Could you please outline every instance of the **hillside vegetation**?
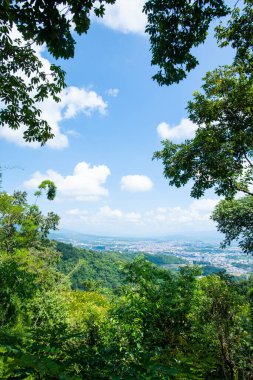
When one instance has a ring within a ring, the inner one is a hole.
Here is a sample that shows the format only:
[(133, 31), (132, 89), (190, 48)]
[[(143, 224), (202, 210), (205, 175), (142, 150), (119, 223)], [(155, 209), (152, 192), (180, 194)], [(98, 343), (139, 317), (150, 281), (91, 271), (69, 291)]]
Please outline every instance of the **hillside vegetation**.
[[(46, 237), (50, 229), (56, 228), (57, 220), (53, 213), (43, 216), (37, 206), (26, 203), (26, 193), (16, 193), (12, 196), (1, 192), (0, 197), (0, 379), (47, 380), (66, 379), (150, 379), (176, 380), (180, 379), (209, 380), (252, 380), (252, 346), (253, 278), (233, 283), (225, 274), (200, 277), (200, 268), (185, 266), (175, 273), (157, 266), (146, 259), (150, 255), (133, 257), (112, 253), (105, 254), (75, 248), (59, 242), (58, 247)], [(159, 263), (164, 261), (158, 257)]]
[(145, 253), (124, 252), (124, 253), (104, 251), (103, 252), (90, 250), (82, 248), (74, 247), (73, 245), (60, 242), (57, 242), (56, 247), (57, 251), (61, 253), (61, 258), (56, 266), (60, 271), (69, 276), (73, 289), (87, 289), (95, 286), (116, 289), (124, 283), (126, 276), (123, 269), (127, 263), (133, 261), (136, 257), (141, 256), (148, 261), (160, 266), (164, 266), (172, 264), (179, 264), (186, 263), (186, 261), (171, 255), (160, 254), (156, 255)]

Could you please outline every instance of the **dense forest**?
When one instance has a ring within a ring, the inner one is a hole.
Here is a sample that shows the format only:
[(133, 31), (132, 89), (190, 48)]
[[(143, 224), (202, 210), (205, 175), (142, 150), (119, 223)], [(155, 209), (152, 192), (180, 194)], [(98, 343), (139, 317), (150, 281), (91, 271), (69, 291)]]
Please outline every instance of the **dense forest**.
[[(78, 249), (49, 239), (49, 232), (57, 228), (59, 217), (51, 211), (44, 216), (37, 204), (37, 200), (45, 190), (48, 199), (53, 200), (56, 192), (55, 184), (48, 180), (40, 184), (34, 204), (28, 204), (26, 193), (17, 191), (12, 195), (0, 192), (0, 379), (53, 380), (101, 379), (176, 380), (253, 380), (253, 374), (253, 277), (236, 281), (224, 272), (204, 276), (197, 266), (184, 266), (173, 272), (162, 267), (168, 263), (162, 256), (107, 254)], [(160, 85), (169, 85), (183, 80), (198, 63), (191, 50), (205, 41), (210, 24), (223, 18), (225, 24), (219, 24), (214, 30), (219, 47), (231, 46), (235, 54), (231, 65), (222, 66), (206, 74), (201, 92), (196, 92), (187, 107), (189, 119), (198, 126), (195, 137), (179, 144), (164, 140), (162, 149), (153, 156), (162, 161), (165, 175), (171, 185), (182, 187), (190, 181), (192, 197), (199, 198), (212, 187), (216, 194), (223, 197), (216, 207), (212, 216), (220, 231), (225, 235), (224, 247), (236, 239), (245, 254), (253, 254), (252, 202), (253, 164), (253, 103), (253, 54), (253, 17), (252, 0), (237, 1), (231, 6), (225, 1), (197, 1), (148, 0), (143, 8), (148, 20), (146, 31), (150, 38), (152, 62), (159, 69), (153, 78)], [(0, 3), (0, 39), (1, 45), (0, 90), (1, 102), (5, 105), (0, 112), (0, 125), (16, 130), (22, 127), (24, 139), (29, 142), (36, 141), (42, 145), (54, 137), (50, 125), (42, 119), (38, 104), (49, 96), (60, 102), (59, 94), (65, 85), (63, 70), (58, 66), (52, 64), (49, 75), (45, 74), (32, 46), (46, 44), (49, 52), (56, 58), (73, 58), (75, 43), (70, 29), (80, 34), (88, 32), (92, 12), (103, 17), (105, 4), (113, 4), (115, 0), (84, 1), (57, 0), (53, 1), (11, 0)], [(14, 24), (24, 40), (12, 40), (11, 31)], [(71, 20), (66, 15), (69, 11), (72, 16)], [(19, 76), (21, 71), (26, 77)]]
[(161, 256), (153, 257), (100, 253), (79, 249), (66, 244), (53, 242), (48, 239), (49, 230), (57, 227), (57, 218), (53, 213), (43, 216), (37, 205), (28, 205), (25, 193), (16, 192), (13, 196), (1, 192), (0, 213), (1, 217), (0, 234), (0, 291), (1, 295), (0, 370), (0, 379), (195, 379), (252, 379), (252, 347), (253, 279), (234, 281), (224, 273), (203, 277), (198, 267), (183, 266), (175, 273), (150, 262), (156, 260), (158, 264), (166, 264), (166, 259)]
[(71, 273), (71, 284), (74, 289), (87, 289), (87, 286), (98, 286), (112, 289), (116, 289), (121, 286), (125, 278), (123, 267), (134, 259), (138, 256), (146, 260), (159, 266), (169, 266), (172, 264), (176, 266), (186, 263), (186, 260), (170, 255), (164, 254), (155, 254), (128, 252), (121, 253), (117, 252), (98, 252), (75, 247), (70, 244), (60, 242), (56, 242), (56, 248), (61, 254), (61, 260), (57, 263), (57, 268), (66, 275)]

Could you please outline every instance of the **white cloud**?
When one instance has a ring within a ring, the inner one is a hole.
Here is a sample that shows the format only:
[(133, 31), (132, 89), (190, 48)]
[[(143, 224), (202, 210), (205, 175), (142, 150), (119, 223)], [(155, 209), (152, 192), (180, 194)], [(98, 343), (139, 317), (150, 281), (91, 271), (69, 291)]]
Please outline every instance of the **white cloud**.
[(133, 192), (145, 192), (151, 190), (153, 186), (153, 184), (150, 178), (144, 175), (126, 175), (128, 176), (123, 176), (121, 179), (121, 189), (126, 191)]
[(117, 209), (112, 209), (108, 206), (104, 206), (102, 207), (101, 207), (99, 212), (100, 216), (106, 219), (121, 219), (123, 216), (123, 212)]
[(138, 223), (141, 218), (141, 214), (134, 212), (124, 212), (118, 209), (113, 209), (107, 205), (99, 208), (98, 212), (89, 212), (86, 210), (76, 209), (72, 209), (67, 212), (68, 217), (74, 217), (77, 221), (77, 217), (83, 223), (89, 225), (89, 224), (94, 225), (108, 224), (112, 225), (113, 224), (117, 225), (118, 223), (123, 224), (134, 223)]
[(61, 103), (56, 103), (63, 112), (64, 112), (63, 117), (65, 119), (74, 118), (79, 112), (89, 115), (95, 110), (102, 114), (105, 114), (107, 105), (104, 101), (101, 96), (99, 96), (96, 92), (92, 91), (88, 91), (83, 88), (78, 88), (73, 86), (67, 88), (63, 90), (60, 96), (61, 100)]
[(106, 9), (105, 14), (102, 18), (95, 18), (96, 21), (103, 24), (108, 27), (114, 30), (117, 30), (121, 32), (126, 33), (144, 34), (145, 28), (147, 22), (146, 15), (142, 13), (143, 5), (144, 7), (145, 0), (117, 0), (115, 4), (111, 5), (106, 5)]
[(119, 92), (119, 89), (115, 88), (111, 88), (109, 89), (108, 89), (106, 93), (108, 93), (106, 94), (112, 97), (117, 97)]
[(134, 236), (143, 234), (152, 236), (159, 235), (164, 235), (172, 233), (179, 233), (183, 234), (192, 231), (214, 230), (214, 223), (210, 220), (210, 216), (218, 200), (208, 199), (194, 200), (188, 207), (184, 208), (178, 206), (172, 207), (160, 207), (145, 211), (141, 213), (134, 211), (128, 212), (118, 209), (114, 209), (106, 205), (93, 212), (78, 208), (69, 210), (63, 218), (63, 224), (67, 227), (75, 228), (84, 230), (90, 233), (110, 233), (116, 235), (123, 235)]
[(34, 173), (30, 179), (24, 183), (26, 188), (35, 189), (43, 180), (48, 179), (52, 180), (56, 184), (58, 193), (61, 198), (70, 198), (71, 200), (82, 201), (98, 201), (100, 198), (108, 196), (108, 190), (104, 186), (107, 179), (110, 174), (110, 169), (104, 165), (95, 166), (91, 167), (87, 162), (80, 162), (75, 167), (72, 175), (64, 176), (50, 168), (44, 175), (37, 171)]
[(215, 206), (217, 205), (218, 201), (217, 199), (204, 198), (202, 199), (194, 200), (191, 205), (191, 209), (199, 212), (200, 213), (211, 213)]
[[(41, 118), (47, 121), (51, 127), (55, 138), (48, 140), (46, 145), (51, 148), (58, 149), (66, 148), (69, 143), (67, 134), (62, 133), (60, 127), (62, 121), (68, 119), (74, 118), (79, 114), (84, 114), (89, 117), (94, 112), (98, 112), (101, 114), (106, 114), (107, 104), (100, 95), (93, 91), (73, 86), (66, 88), (58, 95), (61, 100), (58, 104), (51, 97), (42, 102), (37, 104), (37, 107), (41, 109)], [(17, 130), (13, 130), (6, 126), (0, 128), (0, 138), (16, 144), (20, 146), (25, 146), (33, 148), (38, 148), (41, 144), (34, 142), (30, 143), (24, 142), (23, 135), (25, 129), (23, 125)], [(49, 61), (42, 56), (44, 50), (44, 46), (38, 46), (33, 43), (33, 48), (43, 65), (42, 71), (49, 74), (51, 65)], [(15, 27), (14, 27), (11, 34), (13, 38), (19, 38), (22, 42), (22, 37)], [(16, 73), (28, 84), (29, 80), (21, 70)]]
[[(51, 148), (60, 149), (67, 147), (69, 143), (67, 135), (62, 133), (60, 129), (60, 123), (64, 120), (73, 118), (78, 114), (82, 113), (89, 116), (93, 112), (97, 111), (101, 114), (105, 114), (107, 105), (102, 98), (96, 92), (87, 90), (83, 88), (72, 87), (65, 88), (60, 95), (61, 102), (57, 103), (50, 98), (39, 104), (38, 107), (42, 110), (41, 118), (46, 120), (50, 125), (55, 136), (54, 138), (48, 141), (46, 145)], [(25, 128), (21, 126), (18, 130), (12, 130), (6, 126), (0, 128), (0, 137), (8, 141), (15, 143), (20, 146), (27, 146), (33, 148), (37, 148), (41, 145), (38, 143), (28, 143), (23, 140), (23, 133)]]
[(171, 126), (165, 122), (160, 123), (157, 127), (157, 132), (160, 138), (164, 140), (167, 139), (177, 142), (180, 142), (186, 139), (190, 139), (194, 137), (197, 127), (197, 125), (195, 124), (190, 120), (186, 118), (183, 118), (177, 126)]

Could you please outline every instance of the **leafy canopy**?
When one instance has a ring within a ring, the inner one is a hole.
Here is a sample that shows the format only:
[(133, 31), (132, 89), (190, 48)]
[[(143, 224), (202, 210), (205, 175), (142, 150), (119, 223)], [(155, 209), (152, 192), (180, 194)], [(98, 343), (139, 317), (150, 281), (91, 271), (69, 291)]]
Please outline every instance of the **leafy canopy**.
[(80, 0), (56, 0), (52, 1), (28, 0), (12, 0), (8, 1), (3, 1), (0, 7), (1, 20), (5, 23), (9, 23), (11, 27), (15, 24), (18, 30), (26, 41), (33, 40), (36, 44), (41, 45), (45, 43), (50, 53), (57, 58), (69, 58), (74, 56), (74, 49), (75, 41), (71, 33), (71, 27), (79, 34), (87, 33), (90, 25), (90, 16), (92, 11), (98, 16), (103, 16), (105, 8), (104, 7), (105, 4), (113, 4), (116, 0), (99, 0), (95, 2), (91, 0), (84, 1)]
[[(252, 279), (236, 283), (224, 274), (199, 278), (200, 268), (181, 267), (175, 274), (146, 261), (144, 255), (132, 261), (133, 255), (128, 255), (123, 273), (116, 283), (115, 273), (110, 270), (124, 263), (120, 253), (101, 253), (78, 249), (62, 243), (58, 245), (62, 253), (62, 258), (55, 250), (54, 243), (47, 239), (48, 228), (54, 229), (57, 223), (42, 215), (38, 207), (27, 203), (25, 193), (16, 192), (13, 196), (1, 192), (0, 207), (0, 378), (40, 380), (57, 379), (75, 380), (88, 379), (141, 379), (150, 380), (157, 379), (222, 380), (251, 379), (251, 367), (252, 351), (251, 342), (252, 320), (250, 316), (252, 309)], [(99, 277), (104, 280), (103, 289), (99, 290), (98, 283), (91, 287), (83, 286), (78, 289), (69, 280), (76, 275), (76, 261), (82, 257), (83, 278), (86, 284)], [(55, 188), (50, 181), (44, 181), (39, 187), (46, 190)], [(111, 284), (116, 290), (113, 294), (108, 288)], [(66, 267), (67, 260), (71, 265)]]
[[(59, 216), (50, 211), (45, 217), (36, 204), (30, 205), (27, 202), (27, 194), (24, 192), (15, 192), (12, 196), (5, 193), (0, 193), (0, 250), (3, 250), (8, 253), (12, 253), (18, 249), (43, 249), (52, 246), (48, 236), (50, 230), (56, 230), (59, 222)], [(51, 192), (48, 197), (52, 197)], [(44, 181), (40, 186), (43, 184), (48, 181)], [(52, 184), (54, 189), (56, 185)]]
[[(51, 127), (46, 120), (41, 119), (40, 103), (49, 97), (58, 102), (60, 101), (59, 94), (65, 86), (64, 76), (65, 74), (59, 66), (52, 64), (50, 69), (46, 69), (32, 44), (41, 45), (45, 44), (51, 54), (56, 58), (70, 58), (74, 56), (75, 41), (71, 32), (72, 27), (79, 34), (87, 33), (90, 25), (90, 16), (93, 11), (98, 16), (104, 16), (104, 4), (113, 4), (116, 0), (101, 0), (95, 1), (69, 0), (44, 1), (36, 0), (12, 0), (1, 2), (0, 7), (0, 100), (3, 105), (0, 111), (0, 126), (6, 126), (15, 130), (23, 127), (23, 139), (28, 142), (37, 141), (43, 145), (48, 140), (54, 137)], [(15, 37), (17, 30), (21, 37)]]
[(170, 184), (179, 187), (186, 184), (190, 179), (194, 180), (191, 195), (196, 198), (201, 197), (207, 189), (214, 187), (217, 194), (232, 198), (238, 190), (250, 194), (249, 186), (252, 181), (253, 169), (251, 161), (253, 153), (253, 136), (252, 132), (253, 122), (253, 83), (252, 78), (248, 76), (237, 66), (225, 66), (208, 73), (204, 79), (203, 92), (195, 92), (193, 100), (188, 103), (189, 119), (198, 125), (195, 137), (180, 144), (175, 144), (167, 140), (163, 141), (163, 150), (155, 153), (154, 157), (161, 159), (164, 165), (164, 176), (170, 179)]
[(239, 199), (226, 200), (222, 200), (216, 207), (211, 218), (218, 223), (218, 230), (224, 234), (225, 234), (225, 239), (223, 243), (223, 247), (230, 245), (233, 240), (238, 240), (240, 246), (244, 252), (249, 253), (253, 252), (253, 197), (248, 195)]
[(0, 98), (3, 105), (0, 110), (0, 127), (7, 126), (12, 129), (16, 130), (22, 127), (24, 129), (23, 136), (26, 142), (37, 141), (43, 144), (49, 139), (54, 137), (51, 128), (47, 122), (41, 118), (41, 111), (39, 107), (39, 103), (51, 96), (56, 102), (60, 101), (58, 95), (65, 85), (64, 80), (64, 73), (57, 65), (51, 65), (50, 70), (46, 72), (41, 61), (33, 48), (31, 41), (25, 42), (18, 38), (13, 38), (11, 31), (11, 23), (0, 20), (0, 57), (1, 61), (0, 72)]
[(219, 18), (229, 14), (230, 9), (224, 0), (193, 0), (147, 0), (144, 6), (144, 11), (147, 15), (148, 19), (146, 30), (150, 37), (152, 57), (151, 65), (157, 65), (159, 69), (158, 73), (153, 76), (159, 85), (169, 85), (173, 83), (177, 83), (186, 77), (187, 73), (196, 67), (198, 63), (197, 59), (192, 53), (192, 48), (197, 46), (204, 42), (207, 36), (208, 29), (210, 24), (214, 18)]
[[(217, 194), (227, 198), (217, 206), (213, 216), (218, 225), (218, 230), (225, 233), (224, 245), (229, 244), (235, 239), (240, 241), (240, 245), (246, 253), (253, 252), (253, 241), (251, 217), (251, 204), (253, 177), (253, 70), (253, 0), (245, 0), (243, 10), (236, 7), (228, 12), (230, 16), (225, 25), (220, 24), (216, 29), (217, 42), (220, 47), (231, 45), (235, 52), (234, 60), (231, 65), (222, 66), (206, 74), (201, 92), (197, 91), (193, 95), (193, 100), (189, 101), (187, 107), (189, 119), (198, 126), (195, 137), (178, 145), (166, 140), (162, 142), (163, 150), (154, 153), (154, 158), (161, 159), (164, 166), (164, 176), (169, 179), (169, 183), (177, 187), (184, 186), (188, 181), (193, 180), (191, 195), (196, 198), (201, 197), (207, 189), (213, 188)], [(167, 71), (164, 83), (177, 82), (180, 78), (173, 75), (176, 60)], [(187, 6), (195, 7), (198, 3), (203, 7), (212, 4), (217, 10), (224, 2), (186, 2)], [(170, 59), (170, 51), (164, 51), (165, 56), (161, 58), (161, 63), (166, 64)], [(247, 197), (237, 200), (233, 199), (238, 192), (244, 193)], [(189, 57), (183, 54), (181, 64), (187, 64)], [(180, 16), (186, 22), (184, 11), (181, 4)], [(187, 47), (188, 36), (183, 34), (183, 42)], [(175, 33), (170, 44), (176, 44), (177, 40)], [(177, 24), (183, 31), (187, 30), (181, 24)], [(172, 12), (176, 12), (178, 8), (174, 4)], [(182, 78), (186, 76), (186, 71), (181, 72)], [(195, 14), (196, 23), (198, 18)]]

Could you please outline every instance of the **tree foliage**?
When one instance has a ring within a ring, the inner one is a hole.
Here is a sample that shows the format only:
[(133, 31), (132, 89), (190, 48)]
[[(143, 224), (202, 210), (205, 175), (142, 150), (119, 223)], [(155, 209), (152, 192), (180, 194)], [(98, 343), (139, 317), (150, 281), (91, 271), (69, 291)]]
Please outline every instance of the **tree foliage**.
[[(209, 276), (204, 278), (199, 282), (191, 304), (189, 315), (189, 321), (191, 325), (191, 333), (192, 345), (194, 348), (194, 355), (202, 368), (208, 375), (217, 379), (223, 378), (234, 379), (241, 379), (250, 378), (251, 366), (251, 337), (249, 332), (251, 328), (250, 304), (245, 304), (243, 298), (235, 285), (229, 281), (223, 280), (217, 276)], [(204, 349), (208, 346), (208, 350)], [(204, 366), (201, 364), (205, 362)]]
[(208, 73), (204, 79), (203, 92), (195, 92), (193, 100), (188, 103), (189, 118), (199, 126), (194, 138), (181, 144), (175, 144), (167, 140), (163, 142), (164, 147), (162, 151), (155, 153), (154, 157), (162, 160), (164, 167), (164, 176), (170, 179), (170, 184), (179, 187), (186, 184), (192, 178), (194, 182), (191, 195), (197, 198), (201, 197), (207, 189), (214, 187), (217, 194), (232, 197), (239, 191), (250, 193), (249, 185), (252, 183), (253, 167), (252, 163), (253, 145), (252, 133), (253, 119), (253, 81), (237, 66), (225, 66)]
[[(180, 144), (176, 144), (167, 140), (163, 141), (163, 150), (154, 153), (154, 158), (161, 159), (164, 166), (164, 174), (171, 184), (180, 187), (193, 180), (191, 195), (196, 198), (201, 197), (207, 189), (213, 188), (217, 194), (227, 198), (216, 209), (213, 218), (218, 224), (218, 230), (226, 234), (225, 243), (228, 244), (235, 239), (240, 241), (240, 245), (247, 253), (252, 252), (252, 223), (248, 220), (251, 216), (250, 197), (252, 197), (253, 169), (252, 157), (253, 153), (253, 74), (253, 28), (252, 19), (253, 13), (252, 0), (245, 0), (243, 9), (236, 7), (229, 9), (229, 17), (225, 25), (220, 24), (216, 29), (217, 44), (221, 47), (231, 45), (235, 52), (234, 60), (231, 65), (222, 66), (206, 74), (201, 92), (195, 92), (187, 107), (189, 119), (197, 125), (195, 137)], [(238, 192), (244, 193), (247, 198), (239, 200), (232, 200)], [(200, 4), (207, 6), (216, 3), (215, 7), (220, 6), (224, 3), (208, 1)], [(195, 7), (199, 3), (195, 1), (189, 5), (186, 1), (187, 6)], [(182, 42), (187, 46), (188, 38), (185, 34)], [(175, 33), (171, 43), (176, 44), (177, 40)], [(169, 83), (178, 81), (172, 75)], [(182, 57), (182, 62), (187, 63), (187, 57)], [(165, 63), (167, 58), (161, 58), (162, 63)], [(172, 9), (176, 12), (176, 8), (174, 4)], [(180, 16), (184, 16), (182, 8)]]
[(38, 187), (38, 189), (35, 193), (36, 196), (38, 197), (42, 195), (42, 190), (46, 190), (47, 192), (47, 199), (52, 200), (55, 198), (56, 194), (56, 188), (57, 190), (55, 183), (50, 180), (43, 180)]
[[(60, 242), (57, 242), (56, 247), (61, 254), (61, 259), (57, 265), (58, 269), (69, 277), (73, 289), (79, 289), (92, 291), (100, 289), (102, 291), (105, 289), (111, 289), (116, 292), (123, 284), (127, 274), (121, 269), (127, 264), (140, 255), (140, 253), (136, 252), (128, 252), (94, 251), (72, 246), (73, 245)], [(159, 266), (163, 266), (171, 264), (184, 264), (186, 261), (173, 255), (165, 254), (159, 254), (155, 255), (146, 253), (142, 253), (141, 256), (145, 258), (148, 261), (154, 263)]]
[(215, 18), (219, 18), (229, 14), (231, 10), (227, 5), (225, 1), (209, 0), (205, 1), (197, 0), (192, 1), (190, 0), (147, 0), (144, 6), (144, 11), (147, 15), (148, 19), (146, 30), (150, 37), (152, 57), (151, 64), (159, 66), (159, 72), (152, 77), (161, 85), (169, 85), (173, 83), (177, 83), (186, 77), (187, 73), (196, 67), (198, 62), (191, 50), (205, 41), (210, 24)]
[(57, 65), (51, 65), (50, 70), (46, 72), (42, 63), (32, 46), (31, 41), (25, 42), (11, 36), (11, 23), (1, 19), (0, 24), (0, 58), (1, 62), (0, 71), (0, 97), (2, 104), (0, 111), (0, 127), (7, 126), (15, 130), (22, 128), (25, 141), (38, 141), (43, 145), (47, 140), (54, 137), (51, 128), (47, 122), (41, 118), (40, 102), (51, 96), (57, 102), (60, 100), (58, 95), (65, 85), (64, 80), (64, 73)]
[(233, 240), (239, 241), (239, 245), (245, 253), (251, 253), (253, 250), (253, 216), (252, 212), (253, 208), (253, 196), (246, 196), (239, 199), (226, 200), (222, 200), (216, 207), (211, 218), (218, 223), (218, 230), (225, 235), (225, 239), (223, 243), (223, 247), (230, 245)]
[(34, 0), (11, 0), (2, 2), (0, 9), (1, 20), (8, 24), (12, 27), (14, 23), (18, 30), (26, 41), (33, 40), (36, 44), (41, 45), (45, 43), (50, 53), (57, 58), (69, 58), (74, 56), (74, 51), (75, 41), (71, 32), (72, 29), (79, 34), (87, 33), (90, 25), (90, 17), (92, 10), (98, 18), (103, 16), (105, 8), (104, 7), (105, 4), (113, 4), (116, 0), (99, 0), (95, 2), (91, 0), (86, 1), (78, 0), (73, 1), (69, 0), (42, 1)]
[[(178, 380), (182, 379), (203, 380), (250, 380), (252, 351), (250, 337), (252, 326), (252, 279), (233, 283), (228, 277), (215, 275), (201, 278), (199, 268), (183, 266), (177, 273), (173, 273), (145, 260), (144, 255), (134, 259), (131, 254), (125, 262), (116, 253), (103, 259), (99, 266), (99, 255), (92, 251), (82, 250), (60, 243), (62, 259), (46, 236), (50, 228), (55, 228), (55, 223), (49, 223), (44, 231), (45, 220), (37, 206), (27, 205), (26, 194), (17, 192), (12, 196), (1, 193), (0, 256), (0, 379), (50, 380), (61, 379), (69, 380), (94, 379)], [(101, 289), (96, 283), (93, 287), (83, 286), (78, 288), (71, 286), (71, 279), (76, 269), (65, 265), (72, 257), (74, 266), (81, 256), (83, 261), (83, 279), (86, 285), (94, 280), (94, 275), (107, 278)], [(112, 268), (119, 261), (123, 271), (116, 284)], [(108, 287), (117, 289), (113, 294)]]
[(16, 192), (11, 196), (6, 193), (0, 193), (0, 249), (4, 250), (8, 253), (13, 253), (16, 249), (27, 248), (31, 248), (40, 249), (51, 245), (48, 235), (50, 230), (56, 230), (59, 222), (59, 216), (50, 211), (46, 216), (44, 216), (37, 205), (29, 205), (27, 202), (27, 194), (24, 192)]
[[(58, 0), (56, 1), (20, 0), (1, 1), (0, 8), (0, 98), (2, 105), (0, 111), (0, 126), (6, 126), (15, 130), (22, 127), (25, 141), (37, 141), (44, 145), (48, 139), (54, 138), (51, 126), (41, 116), (40, 103), (49, 97), (58, 102), (60, 101), (59, 94), (65, 86), (64, 73), (60, 67), (52, 64), (49, 70), (43, 67), (43, 63), (34, 49), (32, 44), (41, 45), (45, 44), (51, 54), (56, 58), (70, 58), (74, 56), (75, 41), (71, 32), (72, 27), (79, 34), (87, 33), (90, 25), (90, 15), (93, 11), (97, 16), (104, 16), (104, 4), (113, 4), (115, 0), (83, 1)], [(20, 38), (14, 38), (15, 27), (20, 34)]]
[[(50, 380), (113, 379), (159, 380), (252, 380), (253, 278), (235, 282), (222, 273), (213, 276), (201, 277), (199, 268), (184, 266), (175, 274), (144, 260), (148, 255), (122, 261), (116, 253), (100, 261), (101, 255), (59, 244), (62, 257), (48, 237), (49, 231), (56, 229), (60, 218), (52, 212), (44, 216), (38, 206), (28, 204), (26, 193), (16, 192), (12, 195), (0, 192), (0, 379)], [(225, 245), (238, 238), (245, 252), (252, 251), (252, 196), (251, 192), (252, 174), (252, 29), (252, 0), (246, 0), (245, 11), (233, 10), (226, 26), (217, 28), (218, 41), (222, 46), (231, 43), (236, 50), (234, 63), (206, 75), (203, 93), (196, 93), (188, 108), (191, 120), (198, 124), (197, 137), (182, 144), (164, 143), (164, 150), (155, 154), (165, 163), (165, 174), (175, 186), (185, 185), (190, 179), (194, 180), (192, 195), (197, 198), (213, 185), (217, 193), (226, 197), (217, 207), (213, 216), (222, 232), (226, 234)], [(46, 2), (21, 0), (17, 1), (4, 1), (0, 6), (3, 31), (1, 48), (2, 60), (8, 66), (0, 69), (2, 84), (8, 84), (2, 95), (7, 111), (1, 111), (2, 122), (18, 128), (22, 122), (28, 129), (26, 138), (44, 143), (50, 135), (50, 128), (38, 122), (40, 114), (35, 104), (50, 95), (56, 96), (63, 84), (63, 72), (53, 68), (52, 83), (47, 81), (45, 73), (40, 77), (40, 63), (29, 45), (32, 38), (39, 44), (46, 43), (51, 53), (57, 57), (69, 57), (73, 55), (74, 42), (70, 33), (71, 20), (78, 33), (86, 32), (89, 26), (89, 14), (95, 2), (63, 1)], [(157, 12), (157, 18), (149, 18), (149, 32), (153, 33), (153, 45), (157, 44), (156, 59), (165, 50), (168, 42), (175, 55), (156, 79), (162, 83), (181, 80), (197, 63), (189, 50), (203, 41), (212, 17), (221, 17), (229, 11), (222, 1), (197, 1), (147, 1), (146, 12)], [(35, 194), (38, 198), (44, 189), (49, 199), (54, 199), (56, 188), (49, 180), (42, 182)], [(17, 40), (14, 47), (9, 35), (14, 22), (28, 44)], [(167, 21), (171, 29), (170, 41), (161, 39), (159, 46), (155, 27), (160, 29), (161, 37), (165, 38)], [(17, 75), (19, 58), (21, 68), (31, 80), (30, 85)], [(100, 0), (94, 11), (100, 16), (103, 12), (103, 3), (114, 3)], [(238, 190), (247, 194), (243, 199), (233, 199)], [(181, 50), (177, 51), (173, 39), (178, 34)], [(104, 282), (102, 292), (96, 279), (100, 275)], [(29, 58), (34, 65), (29, 72)], [(16, 91), (21, 94), (15, 103)], [(160, 257), (157, 262), (163, 263), (167, 261)], [(117, 289), (113, 294), (107, 287)], [(78, 270), (78, 278), (71, 282)], [(67, 10), (72, 15), (69, 19), (66, 14)], [(123, 274), (119, 269), (124, 265)], [(29, 96), (35, 93), (32, 101)]]

